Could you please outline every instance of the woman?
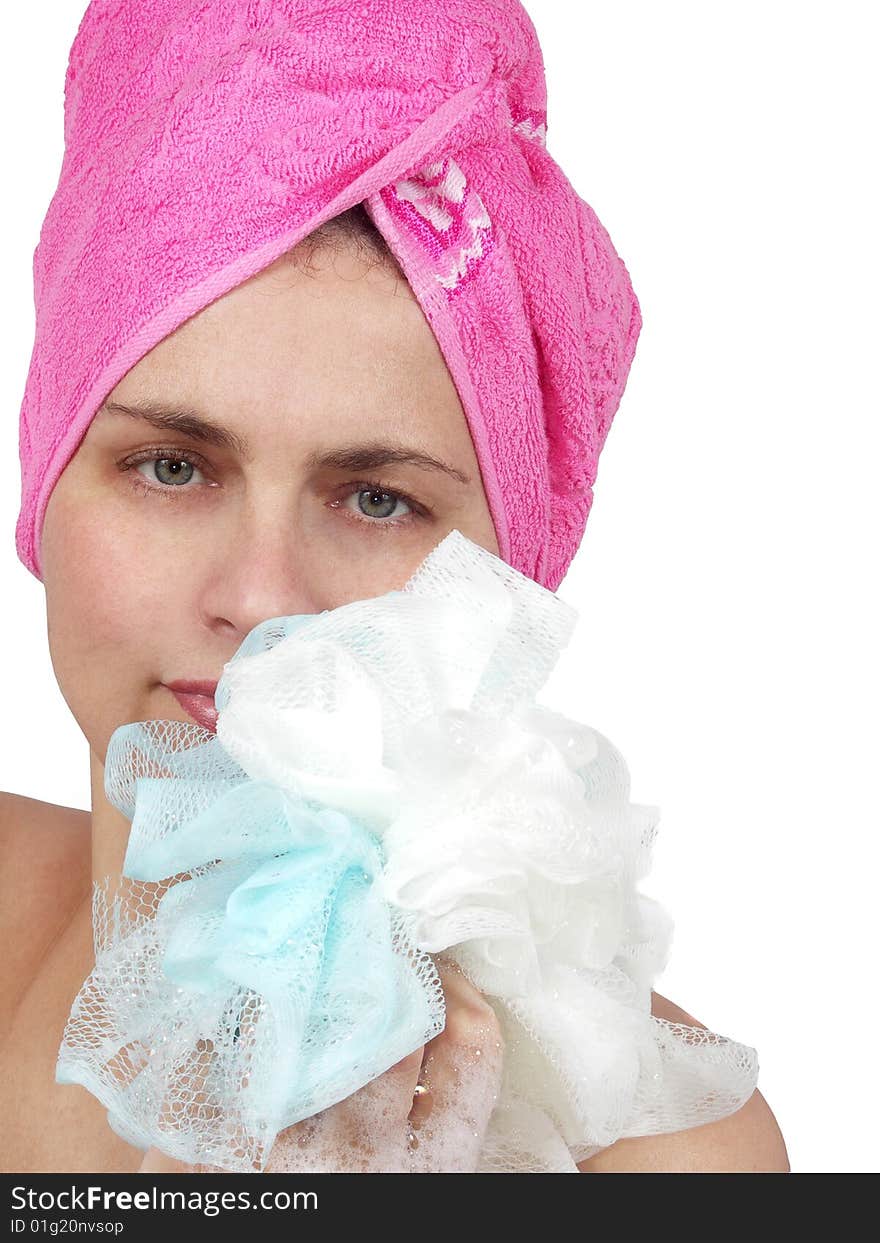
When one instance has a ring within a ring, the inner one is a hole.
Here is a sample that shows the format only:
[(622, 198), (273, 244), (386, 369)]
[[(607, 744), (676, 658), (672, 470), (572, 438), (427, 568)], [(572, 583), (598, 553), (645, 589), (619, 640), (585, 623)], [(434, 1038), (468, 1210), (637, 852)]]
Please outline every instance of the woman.
[[(212, 722), (212, 684), (251, 628), (266, 617), (316, 612), (399, 588), (442, 536), (454, 528), (554, 587), (578, 543), (593, 482), (580, 479), (565, 493), (566, 468), (586, 451), (564, 409), (577, 401), (554, 328), (565, 299), (526, 297), (509, 317), (544, 346), (513, 385), (526, 444), (535, 445), (528, 400), (532, 384), (540, 423), (560, 418), (546, 453), (552, 468), (546, 530), (502, 491), (533, 470), (528, 452), (506, 461), (499, 432), (504, 393), (478, 432), (471, 383), (493, 391), (493, 321), (477, 291), (440, 308), (399, 239), (395, 257), (374, 225), (377, 202), (369, 214), (357, 205), (328, 217), (293, 248), (251, 263), (251, 272), (233, 284), (227, 262), (238, 252), (254, 256), (253, 238), (225, 241), (226, 289), (195, 304), (174, 303), (173, 323), (152, 323), (153, 342), (133, 347), (124, 309), (115, 308), (117, 379), (92, 399), (106, 370), (83, 368), (91, 387), (42, 361), (38, 386), (33, 368), (23, 432), (25, 483), (19, 553), (45, 584), (50, 650), (61, 691), (90, 745), (91, 814), (6, 794), (2, 797), (3, 1073), (0, 1095), (7, 1119), (1, 1168), (11, 1171), (159, 1171), (183, 1168), (155, 1147), (145, 1155), (110, 1130), (101, 1104), (83, 1088), (53, 1082), (55, 1057), (72, 1000), (93, 962), (91, 882), (121, 873), (129, 823), (104, 795), (104, 762), (108, 740), (120, 722), (155, 718)], [(447, 1006), (446, 1029), (435, 1039), (352, 1097), (280, 1135), (275, 1169), (291, 1169), (305, 1146), (310, 1169), (384, 1169), (382, 1145), (367, 1159), (357, 1138), (380, 1093), (396, 1110), (388, 1145), (420, 1115), (419, 1078), (430, 1065), (434, 1128), (448, 1115), (451, 1135), (465, 1105), (485, 1126), (503, 1054), (493, 1011), (462, 974), (439, 962)], [(578, 1165), (582, 1170), (788, 1170), (783, 1140), (769, 1109), (758, 1091), (734, 1115), (677, 1133), (621, 1139)], [(76, 38), (68, 76), (68, 116), (85, 126), (70, 84), (77, 79), (98, 118), (103, 77), (94, 70), (113, 35), (93, 4)], [(168, 37), (151, 69), (166, 86), (174, 79), (185, 35), (206, 43), (193, 15), (207, 6), (167, 5)], [(479, 21), (504, 17), (512, 40), (534, 36), (518, 3), (441, 5), (451, 18), (470, 17), (465, 47), (480, 50)], [(435, 112), (465, 150), (499, 99), (493, 93), (484, 112), (449, 111), (450, 100), (471, 108), (468, 82), (455, 81)], [(593, 422), (592, 452), (597, 453), (620, 394), (637, 332), (637, 305), (632, 298), (623, 342), (605, 396), (604, 424)], [(93, 329), (85, 298), (71, 317), (43, 252), (44, 300), (75, 337)], [(102, 268), (97, 284), (118, 294), (122, 280), (111, 264), (112, 238), (97, 230), (77, 243)], [(308, 5), (249, 5), (258, 35), (308, 13)], [(402, 142), (427, 135), (388, 177), (435, 150), (436, 134), (416, 108)], [(68, 385), (66, 425), (52, 430), (36, 416)], [(461, 1059), (484, 1054), (478, 1092), (456, 1075)], [(703, 1026), (655, 993), (651, 1011), (674, 1022)], [(153, 255), (130, 219), (116, 224), (147, 266)], [(373, 152), (347, 190), (363, 185), (387, 153)], [(138, 164), (135, 175), (167, 210), (169, 198)], [(509, 265), (523, 259), (512, 218), (506, 231)], [(374, 5), (397, 20), (394, 37), (406, 42), (399, 5)], [(453, 362), (449, 323), (459, 329), (465, 362)], [(468, 315), (487, 331), (476, 341), (461, 329)], [(122, 6), (115, 21), (137, 25), (137, 6)], [(567, 189), (542, 186), (545, 207)], [(594, 414), (601, 408), (599, 370), (594, 367)], [(180, 276), (179, 293), (195, 286), (190, 272)], [(484, 255), (500, 243), (483, 230)], [(59, 223), (67, 200), (60, 189), (55, 205)], [(537, 231), (531, 267), (541, 271)], [(552, 442), (568, 436), (569, 458)], [(171, 161), (179, 187), (185, 164)], [(575, 340), (584, 325), (569, 316)]]

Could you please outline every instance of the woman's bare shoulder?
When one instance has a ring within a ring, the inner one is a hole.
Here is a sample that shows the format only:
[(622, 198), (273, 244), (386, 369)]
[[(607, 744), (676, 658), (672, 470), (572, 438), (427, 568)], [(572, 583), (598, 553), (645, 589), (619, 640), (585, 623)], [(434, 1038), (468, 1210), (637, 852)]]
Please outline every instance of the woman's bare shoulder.
[[(790, 1167), (785, 1142), (774, 1115), (760, 1092), (756, 1090), (742, 1107), (726, 1118), (677, 1132), (621, 1139), (578, 1165), (582, 1173), (626, 1172), (750, 1172), (789, 1173)], [(652, 992), (652, 1014), (670, 1021), (698, 1027), (706, 1027), (662, 995)]]
[(83, 843), (90, 844), (91, 815), (88, 811), (50, 803), (15, 793), (0, 791), (0, 862), (5, 876), (8, 866), (28, 860), (33, 866), (58, 868), (78, 860), (84, 867)]
[(43, 954), (77, 902), (81, 901), (91, 888), (91, 812), (50, 803), (14, 793), (0, 791), (0, 944), (3, 948), (0, 995), (0, 1003), (9, 1001), (8, 989), (27, 976), (35, 961)]

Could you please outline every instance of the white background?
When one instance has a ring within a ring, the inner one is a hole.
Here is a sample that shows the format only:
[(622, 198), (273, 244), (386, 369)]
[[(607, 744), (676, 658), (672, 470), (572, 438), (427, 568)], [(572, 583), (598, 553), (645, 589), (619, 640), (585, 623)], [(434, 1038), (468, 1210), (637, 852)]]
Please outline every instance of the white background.
[[(548, 148), (607, 227), (630, 272), (645, 320), (630, 380), (603, 453), (587, 535), (560, 593), (582, 612), (579, 628), (543, 698), (608, 735), (628, 759), (634, 799), (663, 809), (653, 869), (642, 888), (665, 904), (677, 923), (670, 963), (656, 987), (707, 1026), (758, 1048), (761, 1089), (781, 1123), (794, 1172), (877, 1171), (876, 1019), (878, 774), (877, 432), (878, 222), (875, 7), (855, 2), (616, 0), (611, 4), (525, 0), (544, 50), (548, 84)], [(89, 807), (87, 748), (54, 680), (46, 639), (43, 588), (17, 560), (13, 538), (19, 500), (18, 417), (33, 340), (32, 254), (61, 167), (63, 74), (85, 0), (44, 0), (6, 12), (0, 111), (6, 172), (0, 217), (5, 242), (0, 423), (0, 591), (5, 659), (0, 788), (71, 806)]]

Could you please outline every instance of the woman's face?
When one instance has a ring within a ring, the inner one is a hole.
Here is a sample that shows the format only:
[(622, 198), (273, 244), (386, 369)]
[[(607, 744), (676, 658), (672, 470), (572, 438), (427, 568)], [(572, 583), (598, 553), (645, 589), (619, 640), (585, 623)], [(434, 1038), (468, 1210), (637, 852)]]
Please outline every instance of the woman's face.
[[(498, 546), (463, 408), (431, 330), (406, 281), (387, 267), (369, 266), (352, 242), (339, 240), (340, 251), (320, 250), (311, 273), (283, 258), (193, 317), (138, 362), (109, 394), (51, 495), (41, 539), (51, 661), (65, 700), (102, 764), (112, 730), (124, 722), (154, 718), (190, 720), (165, 684), (178, 679), (220, 679), (222, 668), (254, 625), (272, 616), (316, 612), (400, 588), (432, 547), (455, 527), (497, 555)], [(121, 408), (188, 413), (162, 428)], [(198, 421), (223, 431), (198, 434)]]

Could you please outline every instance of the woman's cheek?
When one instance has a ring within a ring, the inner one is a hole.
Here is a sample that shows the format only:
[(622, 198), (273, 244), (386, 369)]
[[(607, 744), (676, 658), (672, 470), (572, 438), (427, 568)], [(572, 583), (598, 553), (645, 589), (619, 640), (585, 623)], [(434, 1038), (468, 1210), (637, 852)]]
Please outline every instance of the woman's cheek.
[(68, 486), (63, 475), (47, 507), (42, 551), (50, 645), (58, 679), (79, 682), (87, 671), (93, 681), (99, 668), (105, 689), (120, 675), (130, 682), (140, 673), (146, 677), (154, 672), (144, 667), (175, 595), (174, 578), (186, 574), (177, 559), (170, 557), (160, 530), (145, 535), (145, 518), (132, 512), (132, 507), (106, 496), (91, 497), (87, 488)]

